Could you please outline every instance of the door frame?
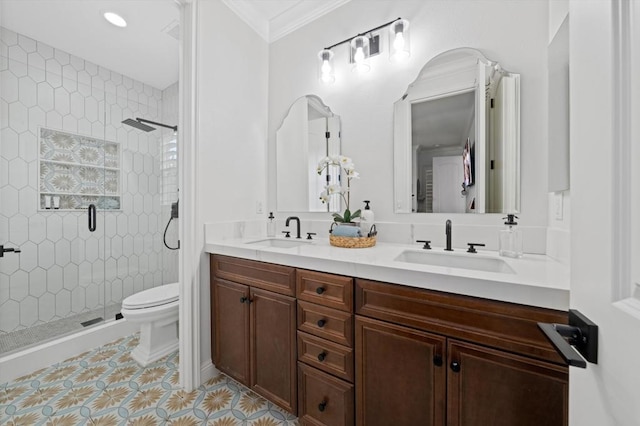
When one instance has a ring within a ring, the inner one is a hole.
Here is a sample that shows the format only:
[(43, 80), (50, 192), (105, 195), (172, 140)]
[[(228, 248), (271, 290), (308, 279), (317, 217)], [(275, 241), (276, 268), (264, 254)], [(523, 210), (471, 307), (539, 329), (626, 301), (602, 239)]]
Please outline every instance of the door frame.
[(180, 201), (179, 206), (179, 240), (182, 241), (179, 258), (179, 298), (180, 302), (179, 315), (179, 372), (180, 384), (186, 391), (191, 391), (200, 385), (200, 296), (200, 256), (201, 248), (197, 247), (199, 231), (195, 228), (199, 218), (197, 198), (198, 186), (198, 167), (197, 155), (198, 151), (197, 124), (197, 68), (196, 64), (197, 38), (197, 18), (198, 0), (175, 0), (180, 10), (181, 41), (180, 45), (179, 80), (179, 125), (178, 153)]

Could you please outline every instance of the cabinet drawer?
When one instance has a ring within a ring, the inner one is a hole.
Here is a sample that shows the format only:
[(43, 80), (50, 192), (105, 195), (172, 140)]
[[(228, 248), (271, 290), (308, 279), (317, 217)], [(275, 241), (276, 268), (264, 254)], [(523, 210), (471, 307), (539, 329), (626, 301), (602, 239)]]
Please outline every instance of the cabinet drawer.
[(354, 354), (352, 349), (302, 332), (298, 331), (298, 360), (315, 367), (328, 373), (353, 383), (354, 377)]
[(327, 426), (352, 426), (354, 421), (354, 394), (353, 385), (322, 372), (299, 362), (298, 366), (299, 370), (299, 417), (302, 425)]
[(295, 268), (250, 260), (218, 255), (211, 255), (211, 272), (217, 277), (286, 295), (295, 296)]
[(353, 347), (353, 314), (302, 301), (298, 301), (298, 309), (297, 313), (298, 325), (299, 330), (327, 339), (340, 344)]
[(566, 312), (458, 295), (365, 280), (356, 279), (356, 313), (362, 315), (466, 340), (564, 365), (564, 361), (557, 353), (537, 326), (537, 322), (558, 323), (568, 323), (568, 316)]
[(302, 300), (307, 301), (348, 312), (353, 312), (353, 278), (305, 270), (297, 270), (296, 275), (297, 297)]

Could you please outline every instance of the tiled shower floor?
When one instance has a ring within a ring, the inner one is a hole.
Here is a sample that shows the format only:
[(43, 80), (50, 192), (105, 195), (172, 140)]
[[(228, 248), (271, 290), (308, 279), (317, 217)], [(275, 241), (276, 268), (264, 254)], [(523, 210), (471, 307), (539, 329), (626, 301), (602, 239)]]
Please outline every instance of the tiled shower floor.
[(121, 304), (113, 304), (104, 309), (100, 309), (76, 315), (66, 318), (35, 326), (25, 329), (3, 334), (0, 335), (0, 357), (15, 351), (25, 349), (33, 345), (42, 343), (53, 338), (58, 338), (71, 333), (84, 329), (81, 323), (101, 316), (105, 320), (113, 320), (121, 308)]
[(178, 371), (179, 360), (176, 352), (142, 369), (130, 356), (130, 350), (138, 344), (138, 335), (133, 335), (81, 354), (48, 368), (43, 369), (0, 386), (0, 425), (59, 425), (66, 426), (89, 425), (98, 426), (126, 425), (133, 426), (172, 425), (193, 426), (200, 425), (223, 426), (289, 426), (298, 425), (297, 419), (221, 373), (190, 393), (179, 388)]

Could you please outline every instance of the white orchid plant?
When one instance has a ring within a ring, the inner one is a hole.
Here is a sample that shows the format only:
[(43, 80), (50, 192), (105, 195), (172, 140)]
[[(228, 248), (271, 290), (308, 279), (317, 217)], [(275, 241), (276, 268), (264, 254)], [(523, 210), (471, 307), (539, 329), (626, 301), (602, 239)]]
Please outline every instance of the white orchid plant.
[(339, 184), (333, 184), (327, 185), (321, 193), (319, 198), (324, 203), (328, 203), (331, 196), (338, 194), (343, 198), (346, 207), (343, 214), (335, 213), (332, 215), (336, 223), (349, 223), (354, 219), (360, 217), (361, 211), (360, 209), (352, 213), (349, 208), (350, 204), (350, 183), (352, 179), (359, 179), (359, 174), (355, 169), (352, 159), (348, 157), (339, 155), (329, 156), (324, 158), (318, 163), (317, 172), (320, 175), (326, 169), (331, 166), (338, 166), (343, 170), (346, 177), (346, 188)]

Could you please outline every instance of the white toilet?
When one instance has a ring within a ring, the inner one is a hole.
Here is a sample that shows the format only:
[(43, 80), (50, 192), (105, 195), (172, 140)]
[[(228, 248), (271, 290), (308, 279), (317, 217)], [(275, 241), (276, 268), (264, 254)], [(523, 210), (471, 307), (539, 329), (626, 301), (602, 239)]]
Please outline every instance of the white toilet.
[(178, 349), (179, 288), (177, 282), (156, 287), (133, 294), (123, 300), (121, 313), (127, 321), (140, 324), (140, 337), (138, 346), (131, 353), (132, 358), (142, 366), (146, 366)]

